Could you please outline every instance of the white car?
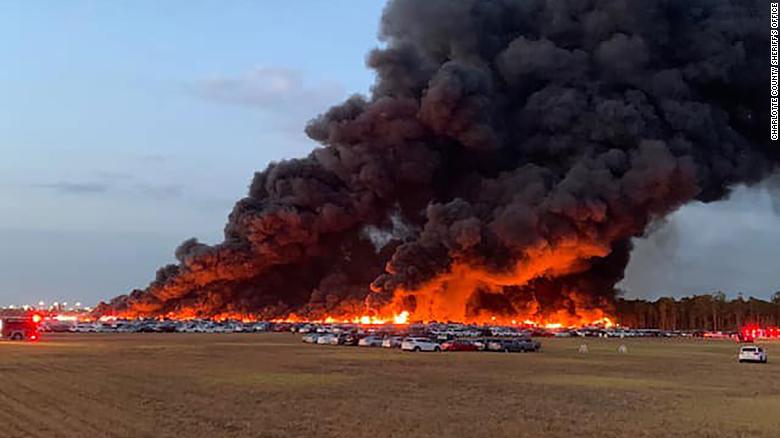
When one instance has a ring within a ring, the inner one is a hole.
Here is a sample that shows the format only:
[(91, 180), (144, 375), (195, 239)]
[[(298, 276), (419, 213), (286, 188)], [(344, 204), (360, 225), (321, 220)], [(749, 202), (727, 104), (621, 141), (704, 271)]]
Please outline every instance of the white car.
[(305, 335), (302, 337), (302, 342), (306, 343), (315, 344), (317, 343), (319, 336), (318, 334), (314, 333), (310, 333)]
[(388, 337), (383, 340), (382, 345), (383, 348), (398, 348), (400, 347), (403, 340), (403, 338), (401, 337), (394, 336), (392, 337)]
[(767, 363), (768, 358), (766, 352), (763, 348), (756, 346), (744, 346), (740, 348), (738, 359), (740, 363), (745, 362), (752, 362)]
[(97, 331), (96, 326), (92, 324), (86, 323), (78, 323), (75, 328), (75, 332), (82, 333), (93, 333)]
[(269, 324), (265, 322), (261, 322), (259, 323), (255, 323), (253, 327), (252, 326), (252, 331), (257, 332), (264, 332), (269, 330)]
[(383, 339), (379, 337), (373, 336), (369, 336), (359, 339), (358, 346), (363, 347), (381, 347), (382, 345)]
[(438, 343), (428, 338), (416, 337), (410, 337), (404, 339), (401, 344), (401, 349), (404, 351), (409, 351), (418, 352), (422, 351), (435, 352), (440, 352), (441, 348)]
[(116, 326), (113, 326), (105, 324), (98, 324), (96, 327), (95, 331), (99, 333), (114, 333), (118, 330), (116, 330)]
[(333, 344), (333, 342), (335, 339), (337, 344), (337, 339), (338, 339), (337, 335), (331, 334), (323, 334), (318, 337), (318, 338), (316, 343), (320, 345), (329, 345)]

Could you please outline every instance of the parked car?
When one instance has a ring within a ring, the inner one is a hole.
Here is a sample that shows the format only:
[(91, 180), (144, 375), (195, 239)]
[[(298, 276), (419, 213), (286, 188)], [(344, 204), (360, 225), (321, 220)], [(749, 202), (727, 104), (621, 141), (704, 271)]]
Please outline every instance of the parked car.
[(399, 336), (392, 336), (384, 339), (381, 346), (384, 348), (400, 348), (403, 340), (403, 338)]
[(257, 332), (264, 332), (269, 330), (270, 326), (270, 324), (266, 322), (257, 322), (259, 323), (255, 323), (252, 327), (252, 331)]
[(93, 333), (97, 331), (96, 327), (94, 324), (88, 323), (78, 323), (75, 327), (75, 332), (80, 333)]
[(327, 334), (323, 334), (318, 337), (317, 340), (317, 344), (322, 345), (330, 345), (334, 343), (338, 344), (338, 336), (334, 334), (328, 333)]
[(164, 323), (157, 325), (158, 330), (159, 332), (168, 333), (172, 333), (176, 332), (176, 323), (174, 322), (164, 322)]
[(359, 341), (359, 338), (357, 334), (351, 333), (347, 333), (349, 334), (343, 334), (343, 342), (341, 339), (340, 342), (341, 344), (347, 346), (357, 346)]
[(97, 324), (95, 330), (98, 333), (116, 333), (116, 327), (108, 324)]
[(358, 346), (365, 347), (381, 347), (383, 339), (379, 337), (375, 336), (368, 336), (359, 340)]
[(533, 337), (551, 337), (555, 336), (555, 333), (545, 329), (534, 329), (531, 333), (532, 338)]
[(486, 346), (486, 350), (490, 351), (511, 352), (516, 352), (539, 351), (541, 344), (537, 341), (527, 338), (522, 338), (518, 339), (492, 339), (487, 342)]
[(479, 338), (481, 339), (476, 339), (472, 341), (473, 345), (477, 348), (477, 351), (482, 351), (486, 350), (486, 346), (487, 342), (485, 339)]
[(346, 342), (350, 334), (346, 333), (335, 333), (334, 332), (333, 337), (330, 341), (330, 345), (347, 345)]
[(401, 350), (406, 351), (420, 352), (422, 351), (437, 352), (441, 352), (441, 346), (436, 342), (428, 338), (418, 337), (411, 337), (403, 339), (401, 346)]
[(528, 352), (537, 352), (541, 350), (541, 343), (530, 338), (522, 338), (514, 340), (514, 344), (517, 345), (521, 348), (521, 351)]
[(742, 346), (740, 349), (738, 359), (740, 363), (747, 362), (752, 362), (767, 363), (768, 358), (765, 350), (761, 347), (752, 345), (750, 346)]
[(211, 333), (230, 333), (229, 329), (226, 325), (221, 322), (215, 322), (217, 323), (213, 323), (210, 327)]
[(160, 332), (159, 328), (156, 324), (147, 322), (145, 322), (138, 326), (137, 331), (137, 332), (146, 333), (156, 333)]
[(478, 345), (471, 341), (458, 340), (454, 340), (443, 343), (441, 346), (442, 351), (478, 351), (479, 349)]
[(504, 340), (488, 338), (483, 341), (484, 343), (484, 351), (503, 351), (503, 344)]
[(308, 333), (302, 337), (302, 341), (305, 343), (309, 343), (313, 344), (317, 343), (317, 341), (319, 337), (319, 335), (315, 333)]

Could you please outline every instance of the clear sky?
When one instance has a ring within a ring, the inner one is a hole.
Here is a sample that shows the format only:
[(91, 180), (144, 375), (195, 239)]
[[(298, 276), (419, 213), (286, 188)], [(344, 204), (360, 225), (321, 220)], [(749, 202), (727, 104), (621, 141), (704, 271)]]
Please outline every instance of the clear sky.
[[(352, 93), (367, 91), (374, 77), (364, 66), (365, 53), (379, 43), (375, 37), (384, 0), (208, 1), (8, 1), (0, 2), (0, 262), (0, 305), (69, 300), (93, 303), (148, 284), (158, 266), (173, 260), (173, 249), (184, 239), (195, 236), (208, 243), (220, 240), (225, 219), (233, 203), (244, 194), (253, 172), (273, 160), (304, 155), (314, 146), (301, 132), (306, 120)], [(648, 241), (641, 241), (624, 286), (632, 296), (676, 295), (716, 289), (765, 296), (780, 288), (777, 250), (780, 246), (780, 222), (768, 190), (740, 190), (734, 200), (716, 205), (686, 207)]]

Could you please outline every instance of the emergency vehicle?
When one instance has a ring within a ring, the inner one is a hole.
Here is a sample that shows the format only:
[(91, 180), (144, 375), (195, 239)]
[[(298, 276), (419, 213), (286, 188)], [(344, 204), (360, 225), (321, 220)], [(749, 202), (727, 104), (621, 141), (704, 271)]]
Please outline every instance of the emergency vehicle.
[(12, 315), (8, 316), (0, 315), (0, 340), (23, 341), (35, 341), (41, 338), (38, 329), (38, 325), (41, 320), (41, 316), (36, 314), (30, 315)]

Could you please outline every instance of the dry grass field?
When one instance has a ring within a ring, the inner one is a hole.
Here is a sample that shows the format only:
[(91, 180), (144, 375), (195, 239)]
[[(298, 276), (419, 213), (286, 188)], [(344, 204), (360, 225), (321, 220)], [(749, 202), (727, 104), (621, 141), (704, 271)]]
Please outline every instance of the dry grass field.
[(304, 345), (298, 336), (287, 334), (253, 334), (217, 335), (153, 334), (109, 335), (87, 334), (79, 335), (50, 335), (38, 344), (0, 343), (0, 437), (415, 437), (419, 436), (498, 437), (672, 437), (778, 436), (780, 432), (780, 346), (768, 345), (770, 362), (767, 366), (736, 363), (737, 345), (729, 341), (627, 340), (628, 354), (618, 355), (619, 340), (588, 340), (590, 354), (578, 354), (579, 339), (545, 339), (543, 353), (404, 353), (392, 350)]

